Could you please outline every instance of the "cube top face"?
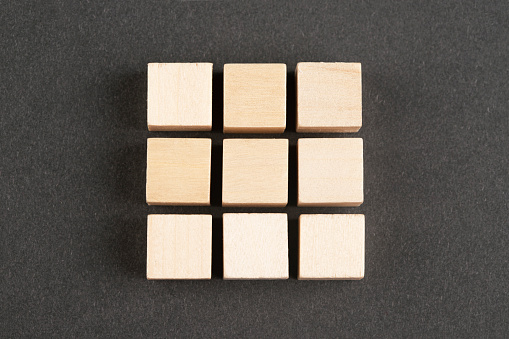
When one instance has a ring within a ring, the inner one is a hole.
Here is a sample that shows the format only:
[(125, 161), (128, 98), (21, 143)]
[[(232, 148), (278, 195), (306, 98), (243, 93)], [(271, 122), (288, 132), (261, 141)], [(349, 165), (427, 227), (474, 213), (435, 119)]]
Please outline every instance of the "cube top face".
[(212, 215), (149, 215), (147, 229), (147, 279), (211, 279), (212, 238)]
[(363, 201), (363, 140), (359, 138), (306, 138), (298, 140), (298, 206), (359, 206)]
[(288, 199), (288, 156), (289, 148), (287, 139), (223, 139), (223, 166), (222, 201), (223, 206), (264, 206), (269, 207), (286, 206)]
[(297, 132), (357, 132), (362, 125), (362, 96), (361, 63), (329, 63), (305, 62), (297, 64), (296, 72), (297, 84)]
[(365, 244), (365, 226), (364, 215), (356, 214), (333, 214), (331, 215), (301, 215), (299, 219), (299, 279), (340, 279), (357, 280), (364, 278)]
[(287, 69), (285, 64), (224, 64), (224, 133), (283, 133), (286, 127), (286, 87)]
[(211, 144), (211, 140), (203, 138), (149, 138), (147, 146), (147, 176), (146, 195), (147, 203), (151, 205), (210, 205)]
[(152, 131), (207, 131), (212, 129), (212, 63), (149, 63), (148, 68), (148, 78), (147, 111), (148, 129)]
[(289, 279), (288, 252), (288, 231), (286, 214), (271, 214), (225, 213), (223, 219), (224, 279)]

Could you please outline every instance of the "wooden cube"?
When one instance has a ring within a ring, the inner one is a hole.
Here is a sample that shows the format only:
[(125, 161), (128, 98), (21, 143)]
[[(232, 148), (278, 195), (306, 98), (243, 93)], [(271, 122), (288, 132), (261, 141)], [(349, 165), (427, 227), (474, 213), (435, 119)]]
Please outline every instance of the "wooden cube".
[(147, 102), (148, 130), (153, 131), (207, 131), (212, 129), (212, 63), (148, 63), (148, 89)]
[(298, 279), (340, 279), (357, 280), (364, 278), (365, 244), (365, 224), (364, 215), (356, 214), (338, 214), (324, 215), (301, 215), (299, 219), (299, 266)]
[(211, 140), (203, 138), (149, 138), (147, 144), (147, 171), (146, 200), (149, 205), (210, 205), (211, 149)]
[(286, 206), (288, 199), (288, 156), (289, 148), (287, 139), (224, 139), (223, 144), (223, 161), (222, 206), (265, 206), (269, 207)]
[(296, 128), (297, 132), (357, 132), (362, 125), (362, 100), (361, 63), (330, 63), (304, 62), (297, 64), (296, 70), (297, 88), (297, 123)]
[(286, 214), (252, 214), (242, 213), (238, 214), (226, 213), (223, 217), (223, 241), (224, 279), (288, 279), (289, 275), (288, 248), (288, 227)]
[(147, 231), (147, 279), (211, 279), (212, 240), (212, 215), (149, 215)]
[(307, 138), (298, 140), (298, 206), (359, 206), (363, 201), (363, 140), (359, 138)]
[(285, 64), (225, 64), (224, 69), (224, 133), (282, 133), (286, 126), (286, 86), (287, 70)]

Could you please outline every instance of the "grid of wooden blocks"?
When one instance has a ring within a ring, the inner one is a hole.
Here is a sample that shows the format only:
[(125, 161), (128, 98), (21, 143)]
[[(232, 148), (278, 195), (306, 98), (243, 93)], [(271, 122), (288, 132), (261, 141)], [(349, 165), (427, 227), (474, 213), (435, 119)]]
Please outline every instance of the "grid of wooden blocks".
[[(223, 235), (223, 279), (289, 279), (288, 238), (287, 213), (227, 213), (228, 207), (285, 207), (288, 203), (289, 141), (285, 138), (233, 138), (223, 139), (222, 178)], [(297, 106), (296, 131), (314, 133), (329, 132), (357, 132), (362, 124), (362, 102), (361, 65), (357, 63), (333, 63), (303, 62), (296, 66)], [(298, 205), (304, 211), (307, 206), (359, 206), (363, 201), (363, 140), (359, 138), (321, 138), (316, 136), (297, 139)], [(212, 129), (212, 87), (213, 65), (209, 63), (150, 63), (148, 67), (147, 122), (149, 131), (208, 131)], [(224, 71), (223, 133), (282, 133), (286, 130), (287, 69), (285, 64), (225, 64)], [(149, 205), (210, 205), (212, 146), (209, 138), (149, 138), (147, 142), (147, 167), (146, 200)], [(364, 214), (310, 214), (302, 213), (299, 220), (298, 278), (311, 280), (328, 279), (362, 279), (364, 275)], [(147, 239), (147, 279), (210, 279), (212, 258), (212, 215), (152, 214), (148, 216)]]

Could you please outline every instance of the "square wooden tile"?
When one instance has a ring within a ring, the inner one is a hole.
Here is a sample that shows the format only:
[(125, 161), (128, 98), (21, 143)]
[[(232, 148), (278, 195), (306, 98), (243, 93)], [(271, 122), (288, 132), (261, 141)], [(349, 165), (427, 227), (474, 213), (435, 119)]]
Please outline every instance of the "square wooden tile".
[(223, 144), (223, 161), (222, 206), (286, 206), (288, 199), (288, 139), (224, 139)]
[(299, 219), (299, 266), (298, 279), (340, 279), (356, 280), (364, 278), (365, 246), (365, 224), (364, 215), (356, 214), (313, 214), (309, 215), (301, 215)]
[(297, 132), (357, 132), (362, 125), (362, 94), (361, 63), (332, 63), (304, 62), (297, 64), (296, 70), (297, 88)]
[(207, 131), (212, 129), (212, 63), (149, 63), (148, 68), (148, 84), (147, 105), (148, 129), (152, 131)]
[(149, 215), (147, 230), (147, 279), (211, 279), (212, 240), (212, 215)]
[(285, 64), (224, 64), (224, 133), (282, 133), (286, 126), (286, 89), (287, 69)]
[(288, 250), (288, 227), (286, 214), (271, 214), (225, 213), (223, 217), (223, 241), (224, 279), (288, 279), (289, 273)]
[(298, 206), (359, 206), (363, 201), (363, 140), (359, 138), (306, 138), (298, 140)]
[(203, 138), (148, 138), (147, 143), (147, 171), (146, 200), (149, 205), (210, 205), (211, 147), (211, 140)]

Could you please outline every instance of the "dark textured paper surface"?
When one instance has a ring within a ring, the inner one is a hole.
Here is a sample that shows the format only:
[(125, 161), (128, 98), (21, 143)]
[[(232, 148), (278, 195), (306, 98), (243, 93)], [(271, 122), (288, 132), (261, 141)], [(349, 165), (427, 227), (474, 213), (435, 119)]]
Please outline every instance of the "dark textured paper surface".
[[(508, 91), (509, 2), (464, 2), (330, 1), (321, 2), (125, 1), (115, 2), (5, 2), (0, 13), (1, 38), (0, 173), (2, 250), (1, 337), (164, 337), (169, 336), (298, 337), (505, 337), (509, 331)], [(295, 134), (295, 94), (293, 69), (298, 61), (338, 61), (361, 62), (363, 71), (363, 127), (358, 134), (340, 135), (364, 138), (365, 202), (360, 208), (296, 208), (296, 139), (305, 135)], [(288, 64), (288, 137), (290, 141), (290, 204), (287, 208), (259, 209), (221, 208), (221, 149), (222, 65), (231, 62), (282, 62)], [(214, 62), (214, 131), (206, 133), (148, 133), (146, 126), (146, 63), (151, 62), (200, 62)], [(289, 214), (291, 279), (287, 281), (222, 281), (221, 277), (221, 211), (285, 212)], [(149, 207), (144, 203), (146, 137), (209, 137), (213, 138), (212, 207)], [(364, 213), (366, 217), (366, 277), (361, 281), (296, 281), (297, 219), (300, 213), (322, 213)], [(213, 217), (213, 281), (146, 281), (145, 274), (147, 213), (211, 213)]]

